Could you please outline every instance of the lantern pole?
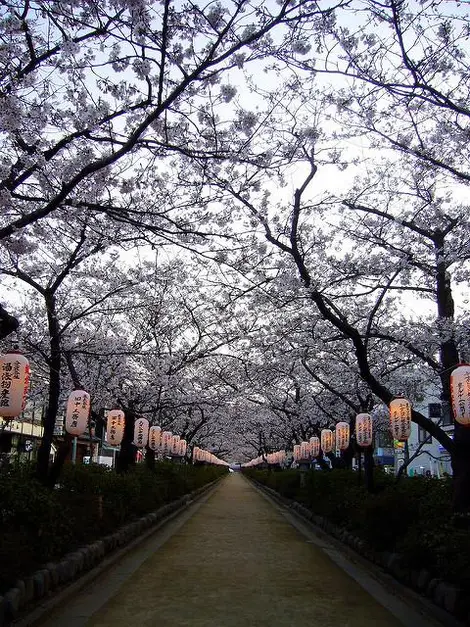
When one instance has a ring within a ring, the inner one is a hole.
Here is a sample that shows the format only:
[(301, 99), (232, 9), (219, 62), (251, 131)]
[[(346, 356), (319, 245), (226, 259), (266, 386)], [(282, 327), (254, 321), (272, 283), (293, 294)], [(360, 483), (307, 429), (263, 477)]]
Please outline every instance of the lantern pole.
[(72, 442), (72, 464), (76, 464), (77, 445), (77, 436), (74, 436)]

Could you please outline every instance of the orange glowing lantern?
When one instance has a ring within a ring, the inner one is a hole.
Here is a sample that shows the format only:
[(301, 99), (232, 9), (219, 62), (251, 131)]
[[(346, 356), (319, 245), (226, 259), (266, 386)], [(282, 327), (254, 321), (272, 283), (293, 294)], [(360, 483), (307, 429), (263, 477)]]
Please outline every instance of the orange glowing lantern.
[(316, 436), (312, 436), (309, 441), (312, 459), (318, 457), (320, 450), (320, 439)]
[(143, 448), (147, 445), (148, 441), (149, 429), (149, 421), (144, 418), (140, 418), (135, 421), (134, 428), (134, 437), (133, 444), (139, 448)]
[(464, 426), (470, 426), (470, 364), (460, 364), (457, 368), (452, 371), (450, 379), (451, 391), (451, 399), (454, 418), (456, 422)]
[(411, 422), (412, 410), (411, 403), (405, 398), (398, 398), (391, 401), (389, 406), (390, 412), (390, 421), (391, 431), (394, 439), (403, 442), (409, 438), (411, 431)]
[(7, 418), (19, 416), (25, 405), (29, 382), (29, 376), (30, 372), (28, 360), (20, 353), (16, 351), (11, 351), (0, 357), (0, 416)]
[(302, 441), (300, 445), (300, 457), (302, 460), (306, 460), (310, 459), (310, 447), (309, 442), (303, 441)]
[(181, 457), (185, 457), (186, 455), (187, 448), (187, 444), (186, 440), (183, 439), (179, 441), (179, 456)]
[(180, 437), (177, 435), (172, 435), (170, 442), (169, 449), (169, 451), (171, 455), (177, 456), (179, 451), (179, 443)]
[(167, 455), (169, 452), (171, 443), (172, 433), (168, 431), (164, 431), (162, 432), (161, 441), (161, 451), (163, 455)]
[(148, 439), (149, 448), (155, 452), (159, 450), (161, 441), (161, 428), (158, 426), (152, 426), (149, 430), (149, 441)]
[(295, 461), (299, 461), (301, 459), (300, 454), (300, 445), (294, 445), (293, 450), (293, 456)]
[(121, 444), (123, 437), (124, 433), (125, 419), (124, 411), (117, 409), (108, 412), (107, 419), (106, 439), (107, 443), (111, 446), (117, 446)]
[(338, 422), (335, 429), (336, 433), (336, 438), (337, 448), (340, 450), (345, 450), (349, 447), (350, 433), (350, 425), (346, 422)]
[(324, 453), (327, 453), (332, 451), (334, 444), (333, 432), (329, 429), (321, 429), (321, 447)]
[(369, 413), (361, 413), (356, 416), (355, 426), (356, 440), (358, 445), (362, 447), (372, 446), (372, 438), (373, 434), (372, 427), (372, 419)]

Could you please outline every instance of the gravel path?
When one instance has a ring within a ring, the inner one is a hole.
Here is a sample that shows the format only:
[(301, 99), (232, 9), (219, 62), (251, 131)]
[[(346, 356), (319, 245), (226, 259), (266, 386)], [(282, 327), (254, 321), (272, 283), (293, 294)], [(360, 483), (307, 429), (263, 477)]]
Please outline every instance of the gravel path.
[[(154, 553), (149, 555), (128, 581), (85, 624), (95, 627), (153, 626), (166, 627), (280, 627), (296, 625), (300, 627), (362, 627), (369, 625), (376, 627), (396, 627), (402, 624), (326, 556), (320, 547), (308, 541), (266, 500), (241, 475), (233, 474), (222, 482), (208, 500)], [(80, 621), (69, 621), (63, 625), (80, 624)]]

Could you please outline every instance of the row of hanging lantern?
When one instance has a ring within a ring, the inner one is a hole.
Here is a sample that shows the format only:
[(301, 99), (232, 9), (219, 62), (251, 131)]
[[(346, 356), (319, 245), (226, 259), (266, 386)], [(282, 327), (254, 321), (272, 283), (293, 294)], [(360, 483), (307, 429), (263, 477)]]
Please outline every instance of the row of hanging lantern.
[[(18, 351), (14, 350), (0, 357), (0, 417), (12, 418), (20, 415), (26, 405), (30, 379), (30, 367), (27, 358)], [(152, 450), (163, 455), (186, 456), (187, 442), (175, 435), (156, 426), (151, 427), (145, 418), (140, 418), (135, 421), (133, 443), (141, 449), (148, 444)], [(329, 429), (322, 429), (320, 439), (315, 436), (308, 441), (294, 446), (294, 461), (307, 460), (317, 457), (321, 448), (325, 454), (335, 449), (345, 450), (349, 445), (349, 423), (341, 422), (336, 425), (335, 432)], [(450, 373), (451, 399), (454, 418), (461, 425), (470, 426), (470, 364), (461, 364)], [(72, 435), (80, 436), (87, 430), (90, 410), (90, 394), (83, 390), (74, 390), (68, 398), (65, 420), (65, 430)], [(394, 440), (406, 441), (410, 435), (412, 410), (411, 404), (406, 398), (396, 398), (390, 402), (390, 427)], [(117, 446), (122, 442), (125, 422), (124, 412), (116, 409), (108, 412), (106, 441), (113, 446)], [(371, 446), (373, 440), (372, 417), (367, 412), (356, 415), (355, 426), (356, 443), (361, 447)], [(269, 464), (283, 464), (286, 459), (285, 450), (267, 454), (267, 457), (260, 456), (244, 465), (257, 465), (265, 461)], [(195, 447), (192, 460), (212, 463), (224, 463), (207, 451)]]
[[(143, 448), (147, 446), (156, 453), (164, 456), (185, 457), (187, 449), (187, 441), (168, 431), (164, 431), (158, 426), (151, 426), (146, 418), (138, 418), (134, 423), (134, 431), (133, 444), (139, 448)], [(90, 395), (82, 390), (75, 390), (70, 394), (67, 404), (65, 420), (65, 428), (68, 433), (74, 436), (83, 435), (87, 428), (90, 408)], [(123, 411), (118, 409), (109, 410), (107, 417), (106, 442), (111, 446), (119, 446), (123, 439), (125, 424), (125, 415)]]
[(281, 451), (277, 451), (270, 453), (269, 453), (265, 456), (266, 460), (269, 465), (281, 465), (285, 464), (287, 456), (286, 455), (286, 451), (284, 450), (279, 450)]
[(271, 465), (284, 466), (287, 461), (287, 454), (285, 450), (282, 450), (269, 453), (265, 455), (261, 455), (241, 465), (244, 468), (256, 466), (265, 463)]
[(222, 465), (228, 466), (229, 464), (223, 460), (220, 459), (210, 452), (199, 447), (195, 446), (193, 449), (193, 462), (202, 462), (207, 464)]

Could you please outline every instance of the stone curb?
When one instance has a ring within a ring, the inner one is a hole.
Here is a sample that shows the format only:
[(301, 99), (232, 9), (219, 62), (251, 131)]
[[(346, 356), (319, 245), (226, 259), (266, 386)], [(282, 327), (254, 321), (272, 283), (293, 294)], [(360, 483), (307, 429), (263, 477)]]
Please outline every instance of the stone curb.
[(5, 592), (0, 598), (0, 627), (8, 627), (27, 613), (34, 611), (35, 607), (52, 595), (61, 591), (84, 574), (97, 566), (111, 552), (135, 541), (142, 535), (147, 535), (153, 526), (164, 524), (165, 520), (181, 510), (185, 509), (198, 497), (217, 484), (220, 478), (198, 489), (164, 505), (159, 509), (125, 525), (114, 532), (97, 541), (79, 548), (63, 556), (59, 562), (49, 562), (31, 575), (17, 581), (14, 587)]
[(300, 503), (284, 497), (273, 489), (250, 478), (253, 483), (262, 490), (266, 492), (275, 500), (293, 510), (299, 515), (349, 547), (390, 574), (400, 583), (426, 597), (438, 606), (459, 620), (463, 620), (466, 624), (470, 625), (470, 599), (468, 594), (462, 589), (446, 581), (432, 577), (427, 569), (411, 570), (405, 566), (403, 556), (397, 553), (379, 552), (372, 549), (360, 538), (347, 531), (347, 530), (332, 523), (325, 518), (315, 514)]

